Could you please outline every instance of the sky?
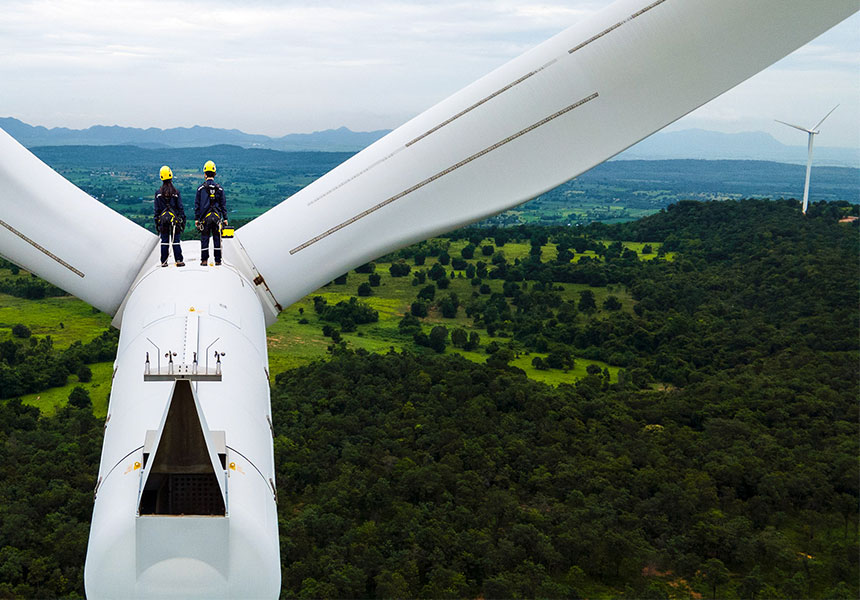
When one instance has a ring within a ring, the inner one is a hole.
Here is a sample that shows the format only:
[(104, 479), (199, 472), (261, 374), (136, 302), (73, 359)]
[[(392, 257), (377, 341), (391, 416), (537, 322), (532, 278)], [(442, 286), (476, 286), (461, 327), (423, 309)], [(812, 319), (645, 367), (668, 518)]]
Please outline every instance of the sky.
[[(164, 128), (202, 125), (276, 136), (345, 127), (358, 131), (392, 129), (518, 55), (611, 3), (607, 0), (365, 0), (361, 1), (235, 0), (0, 0), (0, 116), (11, 116), (36, 126), (85, 128), (95, 124)], [(860, 12), (786, 58), (670, 126), (667, 130), (699, 128), (725, 132), (766, 131), (785, 144), (804, 145), (805, 134), (773, 122), (777, 119), (811, 127), (836, 104), (841, 105), (825, 123), (815, 144), (860, 148)]]

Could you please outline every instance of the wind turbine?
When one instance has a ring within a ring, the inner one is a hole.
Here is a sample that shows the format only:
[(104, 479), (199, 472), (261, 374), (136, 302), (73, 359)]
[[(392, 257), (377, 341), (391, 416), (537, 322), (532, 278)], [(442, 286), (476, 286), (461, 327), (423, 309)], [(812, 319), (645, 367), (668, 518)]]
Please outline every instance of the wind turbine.
[[(156, 236), (93, 200), (0, 130), (0, 255), (108, 313), (120, 332), (85, 568), (85, 585), (88, 598), (178, 598), (277, 597), (281, 585), (266, 330), (282, 309), (346, 271), (397, 248), (496, 214), (530, 199), (599, 164), (770, 65), (858, 10), (857, 0), (756, 0), (620, 0), (508, 63), (416, 117), (239, 230), (225, 243), (223, 267), (196, 266), (197, 243), (184, 242), (185, 269), (159, 267)], [(98, 236), (80, 236), (80, 221)]]
[(809, 129), (779, 120), (775, 120), (777, 122), (808, 133), (808, 156), (802, 205), (802, 213), (806, 214), (808, 206), (808, 195), (810, 179), (812, 159), (813, 155), (813, 143), (814, 135), (818, 134), (820, 125), (838, 108), (839, 103), (825, 115), (816, 125)]

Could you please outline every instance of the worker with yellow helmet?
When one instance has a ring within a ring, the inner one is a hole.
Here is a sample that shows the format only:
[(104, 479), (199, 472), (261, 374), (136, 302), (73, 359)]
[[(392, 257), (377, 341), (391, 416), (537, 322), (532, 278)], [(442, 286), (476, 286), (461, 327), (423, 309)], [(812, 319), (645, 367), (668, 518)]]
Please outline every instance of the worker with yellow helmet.
[(216, 167), (213, 161), (208, 160), (203, 167), (205, 179), (204, 183), (198, 188), (195, 201), (195, 223), (201, 234), (201, 266), (207, 266), (209, 257), (209, 242), (211, 237), (213, 242), (215, 265), (221, 265), (221, 226), (227, 224), (225, 195), (222, 187), (213, 180), (216, 174)]
[(169, 166), (165, 165), (161, 167), (159, 174), (162, 184), (155, 195), (154, 206), (155, 225), (161, 239), (161, 247), (160, 262), (162, 267), (167, 267), (170, 247), (172, 243), (176, 267), (184, 267), (182, 251), (180, 243), (181, 235), (185, 228), (186, 217), (179, 192), (172, 183), (173, 173)]

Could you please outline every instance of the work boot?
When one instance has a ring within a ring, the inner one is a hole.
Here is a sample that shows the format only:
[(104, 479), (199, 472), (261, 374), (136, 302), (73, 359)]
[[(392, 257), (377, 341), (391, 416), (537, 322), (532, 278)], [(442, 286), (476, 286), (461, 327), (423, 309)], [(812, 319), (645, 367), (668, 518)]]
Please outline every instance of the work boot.
[(168, 267), (168, 263), (166, 261), (161, 263), (161, 267)]
[(201, 260), (200, 265), (201, 266), (208, 266), (208, 261), (205, 260)]
[(178, 261), (174, 264), (176, 264), (176, 267), (184, 267), (185, 265), (186, 264), (182, 261)]
[(215, 266), (221, 266), (221, 261), (217, 261), (213, 264), (215, 264)]

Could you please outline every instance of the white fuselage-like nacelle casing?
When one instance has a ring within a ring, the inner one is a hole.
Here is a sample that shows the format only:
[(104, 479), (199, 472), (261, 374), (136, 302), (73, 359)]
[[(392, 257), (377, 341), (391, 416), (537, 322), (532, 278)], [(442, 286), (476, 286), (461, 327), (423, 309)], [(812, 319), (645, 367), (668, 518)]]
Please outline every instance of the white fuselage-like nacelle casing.
[[(280, 570), (264, 314), (252, 283), (231, 266), (201, 267), (190, 261), (186, 268), (159, 268), (154, 254), (125, 302), (85, 569), (86, 592), (89, 598), (170, 597), (224, 598), (228, 597), (275, 598), (280, 590)], [(222, 353), (222, 380), (191, 382), (196, 402), (211, 437), (222, 431), (226, 468), (217, 470), (226, 494), (226, 516), (154, 516), (137, 514), (142, 483), (147, 474), (143, 456), (148, 433), (160, 430), (174, 387), (174, 381), (144, 381), (145, 361), (149, 352), (151, 372), (157, 372), (160, 355), (162, 373), (168, 368), (167, 352), (176, 353), (173, 359), (176, 370), (198, 358), (199, 370), (205, 370), (207, 347), (210, 372), (216, 367), (215, 351)], [(199, 244), (186, 242), (185, 256), (197, 255)]]

